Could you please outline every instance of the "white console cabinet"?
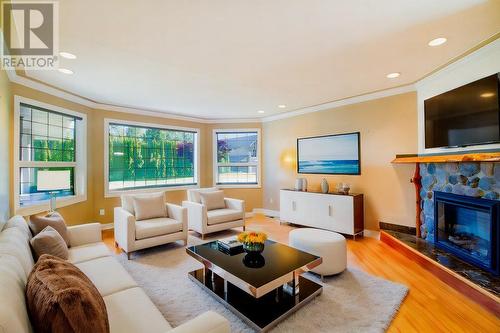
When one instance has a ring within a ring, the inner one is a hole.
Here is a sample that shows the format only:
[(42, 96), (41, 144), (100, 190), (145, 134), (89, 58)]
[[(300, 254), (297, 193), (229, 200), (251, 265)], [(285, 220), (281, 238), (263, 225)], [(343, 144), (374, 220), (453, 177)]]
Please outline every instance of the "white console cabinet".
[(327, 193), (307, 192), (284, 189), (280, 191), (280, 220), (289, 223), (338, 232), (343, 234), (355, 236), (363, 232), (364, 228), (364, 223), (363, 194), (358, 194), (348, 195)]

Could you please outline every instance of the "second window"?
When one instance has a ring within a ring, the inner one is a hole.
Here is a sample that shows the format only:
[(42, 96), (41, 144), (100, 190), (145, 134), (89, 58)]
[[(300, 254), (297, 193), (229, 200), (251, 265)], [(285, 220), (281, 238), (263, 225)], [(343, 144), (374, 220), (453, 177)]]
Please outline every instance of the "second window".
[(259, 129), (245, 130), (214, 130), (214, 173), (216, 185), (233, 185), (258, 186), (260, 177), (259, 158), (260, 153), (259, 149), (260, 133)]

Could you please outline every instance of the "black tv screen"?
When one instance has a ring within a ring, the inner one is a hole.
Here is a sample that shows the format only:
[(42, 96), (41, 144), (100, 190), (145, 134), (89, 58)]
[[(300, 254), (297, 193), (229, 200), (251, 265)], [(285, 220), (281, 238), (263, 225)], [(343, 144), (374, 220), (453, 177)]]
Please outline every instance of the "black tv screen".
[(496, 143), (500, 142), (500, 102), (499, 98), (500, 72), (431, 98), (424, 101), (425, 125), (425, 148), (450, 147), (459, 147), (473, 145)]

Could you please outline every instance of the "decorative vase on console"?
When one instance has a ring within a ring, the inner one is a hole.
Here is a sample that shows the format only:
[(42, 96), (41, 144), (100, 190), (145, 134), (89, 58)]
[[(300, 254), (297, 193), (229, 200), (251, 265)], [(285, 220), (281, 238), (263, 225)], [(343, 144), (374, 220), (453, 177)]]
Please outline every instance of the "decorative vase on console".
[(321, 182), (321, 189), (322, 193), (326, 193), (325, 194), (329, 192), (329, 186), (328, 182), (324, 177)]
[(306, 178), (303, 178), (302, 181), (302, 191), (307, 191), (307, 187), (308, 183)]
[(348, 195), (350, 190), (350, 185), (346, 183), (344, 184), (343, 185), (343, 193), (346, 195)]
[(293, 188), (297, 191), (302, 191), (303, 179), (301, 178), (297, 178), (295, 184), (295, 188)]

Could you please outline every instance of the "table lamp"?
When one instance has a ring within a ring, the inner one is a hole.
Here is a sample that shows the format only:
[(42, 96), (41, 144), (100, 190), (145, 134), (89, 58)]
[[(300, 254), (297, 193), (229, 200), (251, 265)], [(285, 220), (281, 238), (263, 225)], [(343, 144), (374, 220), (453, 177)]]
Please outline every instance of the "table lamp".
[(50, 194), (50, 213), (54, 212), (56, 208), (56, 195), (59, 191), (64, 190), (68, 190), (71, 188), (71, 184), (70, 180), (71, 174), (70, 170), (54, 170), (50, 171), (37, 171), (37, 187), (38, 191), (48, 191)]

